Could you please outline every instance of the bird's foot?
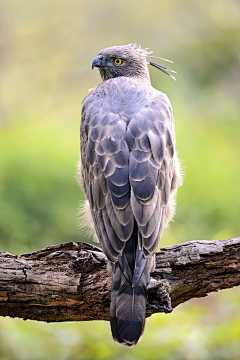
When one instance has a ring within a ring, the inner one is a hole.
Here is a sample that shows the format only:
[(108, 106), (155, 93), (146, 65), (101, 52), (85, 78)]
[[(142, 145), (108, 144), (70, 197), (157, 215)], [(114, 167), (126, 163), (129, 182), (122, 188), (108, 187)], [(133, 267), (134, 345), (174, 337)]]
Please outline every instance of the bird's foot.
[(152, 278), (151, 278), (150, 282), (147, 287), (148, 291), (148, 296), (147, 313), (163, 312), (168, 313), (172, 312), (171, 299), (167, 289), (168, 287), (165, 280), (156, 280)]

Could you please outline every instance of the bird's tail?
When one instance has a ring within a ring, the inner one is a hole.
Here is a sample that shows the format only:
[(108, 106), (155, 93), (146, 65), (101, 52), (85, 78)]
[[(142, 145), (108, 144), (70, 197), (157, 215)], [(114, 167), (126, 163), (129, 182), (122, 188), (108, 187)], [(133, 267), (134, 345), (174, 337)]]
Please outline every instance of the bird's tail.
[(147, 294), (147, 285), (149, 281), (149, 275), (148, 262), (145, 258), (143, 263), (142, 261), (142, 269), (135, 271), (137, 267), (135, 265), (135, 269), (133, 272), (132, 280), (130, 280), (128, 269), (126, 269), (126, 264), (122, 264), (120, 258), (120, 261), (113, 265), (111, 301), (110, 310), (110, 319), (112, 335), (116, 342), (129, 347), (133, 347), (140, 341), (144, 331), (146, 310)]

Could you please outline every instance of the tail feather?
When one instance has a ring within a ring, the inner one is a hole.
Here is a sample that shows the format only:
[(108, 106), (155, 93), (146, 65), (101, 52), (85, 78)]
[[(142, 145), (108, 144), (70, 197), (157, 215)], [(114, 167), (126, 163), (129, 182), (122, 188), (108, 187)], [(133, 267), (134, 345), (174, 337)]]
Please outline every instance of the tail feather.
[(110, 315), (110, 320), (112, 335), (114, 340), (118, 343), (124, 345), (126, 345), (125, 341), (120, 336), (118, 328), (118, 324), (116, 316), (116, 301), (118, 294), (118, 290), (120, 289), (121, 285), (121, 271), (119, 266), (115, 265), (114, 267), (113, 265), (112, 287), (111, 294)]
[(139, 281), (135, 285), (124, 276), (120, 266), (117, 262), (114, 267), (112, 278), (112, 290), (110, 312), (110, 318), (112, 334), (115, 341), (130, 347), (135, 346), (140, 339), (143, 333), (145, 325), (146, 306), (147, 298), (147, 286), (149, 279), (148, 263), (146, 263)]

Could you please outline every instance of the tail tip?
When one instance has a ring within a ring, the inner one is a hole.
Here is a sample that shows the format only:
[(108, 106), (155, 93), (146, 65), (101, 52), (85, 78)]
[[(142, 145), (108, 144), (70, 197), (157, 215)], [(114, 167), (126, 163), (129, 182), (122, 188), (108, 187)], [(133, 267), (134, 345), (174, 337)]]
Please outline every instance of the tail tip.
[[(136, 346), (138, 342), (140, 342), (143, 336), (145, 325), (145, 320), (141, 325), (139, 329), (139, 327), (140, 323), (134, 324), (138, 326), (132, 326), (132, 324), (128, 324), (128, 321), (126, 321), (120, 320), (118, 323), (115, 318), (114, 321), (111, 321), (111, 325), (112, 335), (115, 342), (121, 345), (128, 346), (126, 347), (132, 348)], [(110, 320), (112, 320), (111, 317)]]

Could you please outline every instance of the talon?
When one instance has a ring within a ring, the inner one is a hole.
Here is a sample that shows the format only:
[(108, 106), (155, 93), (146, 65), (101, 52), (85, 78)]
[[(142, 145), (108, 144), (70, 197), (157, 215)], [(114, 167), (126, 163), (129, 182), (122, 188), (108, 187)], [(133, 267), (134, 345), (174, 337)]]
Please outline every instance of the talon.
[(162, 285), (161, 281), (156, 280), (152, 278), (150, 278), (150, 281), (147, 286), (147, 290), (151, 290), (155, 288), (157, 288), (161, 285)]

